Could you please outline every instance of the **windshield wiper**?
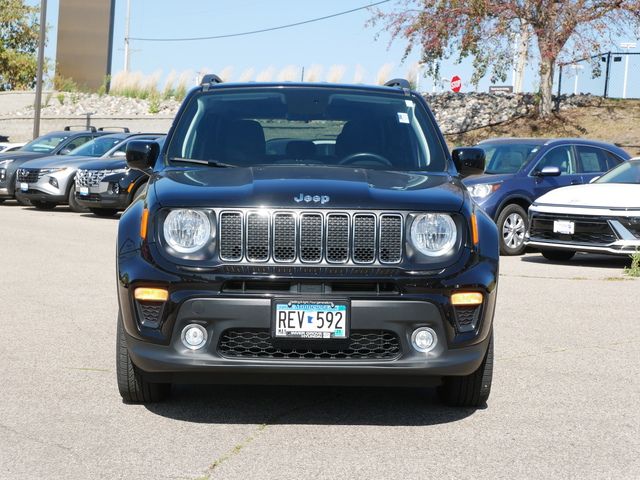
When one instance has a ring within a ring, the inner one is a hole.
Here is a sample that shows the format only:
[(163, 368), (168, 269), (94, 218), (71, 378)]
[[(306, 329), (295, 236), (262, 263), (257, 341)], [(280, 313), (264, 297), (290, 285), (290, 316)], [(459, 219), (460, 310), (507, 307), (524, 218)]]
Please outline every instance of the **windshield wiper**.
[(211, 166), (217, 168), (234, 168), (238, 166), (229, 164), (212, 160), (206, 160), (192, 159), (177, 157), (168, 159), (171, 161), (196, 164)]

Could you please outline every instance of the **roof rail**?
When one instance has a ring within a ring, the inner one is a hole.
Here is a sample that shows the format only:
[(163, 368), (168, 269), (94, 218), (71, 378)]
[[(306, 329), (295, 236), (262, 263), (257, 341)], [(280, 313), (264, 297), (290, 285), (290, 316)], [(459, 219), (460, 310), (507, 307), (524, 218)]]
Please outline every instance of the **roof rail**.
[(72, 128), (78, 128), (80, 132), (81, 131), (87, 131), (95, 132), (97, 131), (96, 127), (92, 126), (82, 125), (69, 125), (64, 127), (64, 131), (71, 131)]
[(388, 81), (383, 85), (385, 86), (392, 87), (396, 87), (406, 89), (411, 89), (410, 84), (407, 79), (400, 78), (396, 78)]
[(98, 128), (98, 131), (102, 132), (107, 130), (104, 129), (120, 129), (124, 132), (122, 133), (130, 133), (130, 129), (128, 127), (110, 126), (107, 126), (103, 127)]
[(206, 91), (213, 85), (223, 83), (223, 81), (218, 75), (214, 74), (205, 74), (202, 78), (200, 84), (203, 88), (204, 91)]

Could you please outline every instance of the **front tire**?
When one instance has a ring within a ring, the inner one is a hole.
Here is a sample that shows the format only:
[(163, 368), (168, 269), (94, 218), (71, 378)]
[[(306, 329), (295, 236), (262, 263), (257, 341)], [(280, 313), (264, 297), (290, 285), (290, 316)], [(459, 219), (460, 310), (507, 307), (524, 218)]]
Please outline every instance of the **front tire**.
[(466, 376), (459, 376), (445, 377), (444, 382), (439, 391), (441, 399), (449, 406), (460, 407), (479, 407), (484, 406), (490, 394), (493, 370), (493, 334), (491, 334), (488, 348), (483, 361), (479, 368), (471, 374)]
[(31, 201), (32, 206), (36, 208), (38, 210), (53, 210), (56, 206), (56, 204), (54, 203), (42, 201)]
[(125, 403), (151, 403), (160, 401), (166, 398), (170, 393), (171, 384), (149, 382), (145, 380), (141, 372), (133, 363), (129, 355), (123, 324), (121, 313), (118, 314), (117, 329), (116, 364), (117, 381), (119, 392)]
[(575, 251), (565, 250), (549, 250), (545, 249), (541, 251), (542, 255), (547, 259), (553, 261), (568, 261), (574, 257), (576, 253)]
[(501, 254), (509, 256), (520, 255), (524, 253), (525, 247), (524, 241), (526, 232), (528, 228), (528, 219), (527, 214), (521, 206), (516, 204), (508, 204), (501, 212), (496, 222), (500, 233), (500, 250)]
[(71, 210), (77, 213), (88, 213), (89, 209), (80, 205), (77, 201), (75, 197), (76, 190), (75, 183), (70, 189), (68, 197), (68, 204)]

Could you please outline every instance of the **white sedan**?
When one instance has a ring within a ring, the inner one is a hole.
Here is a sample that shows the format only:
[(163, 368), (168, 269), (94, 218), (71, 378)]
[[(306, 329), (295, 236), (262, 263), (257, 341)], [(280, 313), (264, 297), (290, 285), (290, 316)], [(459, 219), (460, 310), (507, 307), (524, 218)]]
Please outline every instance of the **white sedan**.
[(529, 209), (529, 230), (526, 237), (526, 244), (539, 250), (547, 259), (559, 261), (572, 259), (576, 252), (586, 252), (622, 255), (630, 255), (640, 248), (640, 156), (623, 163), (608, 172), (590, 184), (572, 186), (556, 189), (538, 198)]
[(26, 144), (24, 142), (20, 143), (14, 143), (0, 142), (0, 153), (6, 153), (18, 150), (20, 148)]

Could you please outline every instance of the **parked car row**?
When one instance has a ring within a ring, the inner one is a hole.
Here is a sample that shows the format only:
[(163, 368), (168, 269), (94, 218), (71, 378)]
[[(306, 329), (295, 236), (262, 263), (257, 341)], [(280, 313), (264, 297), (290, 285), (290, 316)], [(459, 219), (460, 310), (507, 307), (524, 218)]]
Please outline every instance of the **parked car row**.
[(38, 209), (52, 209), (61, 204), (68, 204), (72, 210), (79, 212), (91, 212), (100, 216), (111, 216), (126, 208), (141, 190), (148, 178), (144, 173), (126, 168), (125, 153), (128, 143), (134, 139), (157, 141), (162, 141), (164, 135), (155, 133), (131, 133), (126, 127), (121, 134), (93, 127), (73, 132), (69, 126), (62, 131), (50, 133), (37, 138), (12, 154), (0, 154), (0, 203), (6, 199), (14, 197), (23, 204), (29, 203)]
[[(495, 221), (499, 229), (501, 243), (500, 248), (503, 255), (521, 255), (527, 246), (526, 237), (529, 226), (528, 208), (540, 197), (561, 187), (587, 184), (603, 174), (629, 160), (630, 155), (619, 147), (606, 143), (582, 139), (547, 139), (506, 138), (482, 141), (476, 146), (485, 153), (485, 170), (480, 174), (467, 177), (463, 180), (473, 198)], [(615, 191), (623, 191), (614, 187)]]

